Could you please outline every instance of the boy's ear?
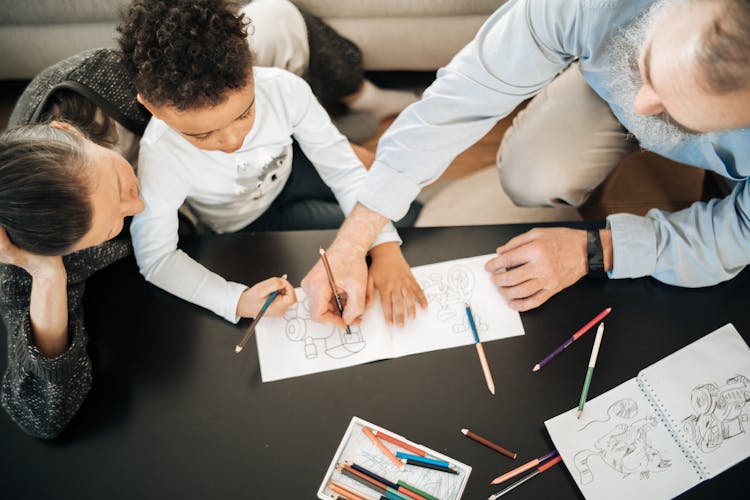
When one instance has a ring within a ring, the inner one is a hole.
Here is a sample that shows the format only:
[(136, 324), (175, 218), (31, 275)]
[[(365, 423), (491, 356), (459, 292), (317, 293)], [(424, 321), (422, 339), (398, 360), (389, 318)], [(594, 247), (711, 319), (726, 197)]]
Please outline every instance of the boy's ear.
[(140, 93), (137, 93), (136, 96), (137, 101), (142, 105), (149, 111), (151, 115), (157, 117), (155, 118), (159, 118), (158, 114), (156, 112), (155, 107), (150, 104)]

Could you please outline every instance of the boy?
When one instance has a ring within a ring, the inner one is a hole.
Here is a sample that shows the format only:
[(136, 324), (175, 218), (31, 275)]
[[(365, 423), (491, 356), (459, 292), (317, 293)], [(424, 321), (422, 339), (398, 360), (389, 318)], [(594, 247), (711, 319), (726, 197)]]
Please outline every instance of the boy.
[[(344, 137), (337, 131), (303, 79), (281, 69), (253, 68), (243, 17), (233, 14), (226, 0), (136, 0), (130, 7), (120, 28), (120, 45), (140, 101), (153, 115), (141, 141), (139, 176), (146, 209), (131, 225), (134, 249), (141, 272), (152, 283), (184, 299), (208, 308), (231, 322), (256, 315), (266, 296), (273, 290), (263, 283), (251, 288), (224, 280), (177, 249), (177, 209), (186, 201), (204, 224), (220, 234), (244, 229), (338, 227), (344, 217), (326, 201), (331, 190), (346, 214), (351, 210), (367, 173)], [(405, 307), (413, 317), (416, 302), (426, 307), (426, 300), (400, 252), (398, 235), (390, 224), (381, 232), (372, 249), (371, 281), (380, 291), (387, 320), (403, 324)], [(291, 284), (277, 280), (274, 286), (287, 290), (286, 297), (276, 300), (268, 314), (280, 314), (295, 301)]]

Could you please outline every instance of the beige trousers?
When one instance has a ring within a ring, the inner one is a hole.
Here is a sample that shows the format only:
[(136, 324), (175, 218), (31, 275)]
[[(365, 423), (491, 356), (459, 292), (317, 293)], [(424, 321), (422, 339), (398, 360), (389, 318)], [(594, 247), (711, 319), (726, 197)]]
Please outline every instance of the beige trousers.
[(625, 156), (637, 148), (636, 142), (628, 137), (627, 132), (612, 113), (607, 103), (590, 88), (580, 72), (577, 64), (573, 64), (533, 99), (516, 117), (501, 143), (497, 156), (497, 161), (502, 187), (514, 203), (520, 206), (580, 206)]

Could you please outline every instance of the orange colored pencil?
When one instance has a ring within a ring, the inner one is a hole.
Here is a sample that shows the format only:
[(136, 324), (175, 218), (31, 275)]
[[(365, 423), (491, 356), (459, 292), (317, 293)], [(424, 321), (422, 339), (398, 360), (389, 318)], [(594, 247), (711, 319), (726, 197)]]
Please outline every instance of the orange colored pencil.
[(354, 500), (370, 500), (371, 497), (366, 497), (359, 494), (347, 488), (342, 484), (336, 481), (331, 480), (329, 483), (328, 487), (337, 494), (342, 495), (347, 499)]
[(381, 439), (411, 452), (416, 455), (424, 457), (426, 456), (426, 452), (420, 449), (399, 440), (399, 439), (377, 430), (374, 430), (373, 433), (378, 439)]
[(383, 453), (387, 457), (398, 467), (403, 467), (403, 462), (396, 457), (373, 433), (368, 427), (364, 426), (363, 425), (362, 430), (365, 434)]

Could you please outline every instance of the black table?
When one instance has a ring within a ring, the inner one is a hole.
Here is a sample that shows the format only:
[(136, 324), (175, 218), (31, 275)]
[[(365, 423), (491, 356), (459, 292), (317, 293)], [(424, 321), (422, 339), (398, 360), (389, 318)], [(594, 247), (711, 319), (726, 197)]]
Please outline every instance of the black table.
[[(747, 340), (750, 335), (750, 316), (747, 312), (750, 283), (749, 270), (723, 285), (702, 289), (680, 289), (651, 280), (583, 280), (536, 310), (521, 315), (527, 335), (484, 344), (498, 389), (496, 397), (489, 396), (473, 346), (444, 350), (265, 384), (261, 383), (254, 341), (238, 356), (233, 349), (243, 329), (143, 282), (131, 258), (98, 273), (88, 284), (86, 310), (95, 380), (86, 402), (60, 438), (47, 442), (25, 436), (3, 412), (0, 416), (2, 498), (143, 498), (312, 499), (352, 416), (356, 415), (474, 466), (464, 498), (481, 499), (500, 489), (488, 485), (492, 478), (553, 448), (542, 421), (577, 405), (591, 341), (570, 348), (537, 374), (531, 366), (607, 305), (613, 307), (588, 398), (592, 398), (635, 376), (641, 369), (730, 321)], [(226, 278), (248, 283), (285, 272), (297, 284), (317, 259), (317, 248), (329, 244), (335, 234), (330, 231), (226, 235), (188, 242), (187, 252)], [(491, 252), (501, 243), (529, 228), (523, 225), (423, 229), (403, 230), (404, 252), (412, 266)], [(508, 498), (581, 498), (565, 466), (557, 466), (514, 491)], [(748, 460), (686, 493), (687, 498), (744, 498)], [(514, 462), (462, 436), (460, 428), (470, 428), (520, 453)]]

